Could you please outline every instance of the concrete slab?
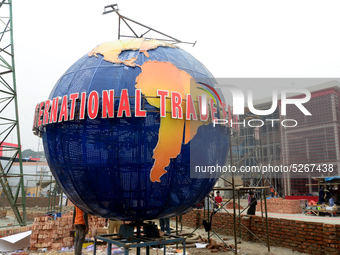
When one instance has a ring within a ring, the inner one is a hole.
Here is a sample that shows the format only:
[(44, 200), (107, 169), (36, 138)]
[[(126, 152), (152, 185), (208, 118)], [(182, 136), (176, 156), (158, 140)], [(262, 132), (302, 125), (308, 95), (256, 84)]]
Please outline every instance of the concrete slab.
[[(340, 224), (340, 216), (336, 217), (318, 216), (313, 215), (295, 214), (286, 214), (272, 213), (268, 213), (268, 217), (276, 218), (280, 218), (290, 220), (296, 220), (310, 222), (317, 222), (331, 224)], [(256, 212), (257, 217), (258, 216), (262, 216), (260, 212)]]

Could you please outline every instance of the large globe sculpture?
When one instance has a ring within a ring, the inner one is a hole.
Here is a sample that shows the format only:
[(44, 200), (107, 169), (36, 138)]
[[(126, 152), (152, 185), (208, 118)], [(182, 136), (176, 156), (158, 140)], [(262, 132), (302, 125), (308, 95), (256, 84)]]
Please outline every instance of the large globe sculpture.
[[(194, 82), (198, 79), (204, 79), (213, 87), (213, 78), (210, 72), (198, 61), (187, 52), (170, 44), (155, 40), (135, 39), (109, 42), (98, 46), (73, 64), (58, 80), (49, 97), (49, 109), (45, 101), (46, 113), (38, 107), (39, 131), (42, 137), (46, 157), (50, 168), (56, 180), (71, 201), (89, 214), (117, 220), (144, 220), (175, 216), (187, 212), (200, 203), (213, 187), (221, 174), (203, 172), (193, 177), (190, 172), (208, 166), (224, 165), (228, 154), (229, 142), (229, 129), (224, 125), (215, 125), (210, 121), (203, 122), (191, 111), (190, 119), (186, 120), (186, 109), (189, 104), (187, 94), (192, 93), (191, 107), (196, 107), (198, 113), (198, 103), (193, 94), (211, 92), (207, 94), (215, 96), (209, 88)], [(170, 116), (174, 101), (183, 105), (183, 118)], [(162, 107), (161, 96), (157, 90), (168, 91), (169, 95), (163, 97), (164, 101)], [(215, 116), (221, 118), (220, 104), (217, 100)], [(114, 103), (110, 105), (109, 95), (114, 89)], [(172, 91), (177, 91), (177, 100), (171, 101)], [(76, 94), (77, 98), (70, 99)], [(113, 106), (113, 113), (109, 111)], [(198, 93), (195, 88), (200, 88)]]

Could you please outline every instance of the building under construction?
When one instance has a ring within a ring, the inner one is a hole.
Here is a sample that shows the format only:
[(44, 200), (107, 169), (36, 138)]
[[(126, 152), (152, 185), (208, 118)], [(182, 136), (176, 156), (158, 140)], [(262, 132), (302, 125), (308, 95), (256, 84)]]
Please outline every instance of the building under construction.
[[(264, 124), (259, 128), (240, 125), (239, 133), (233, 140), (233, 147), (232, 152), (235, 163), (244, 157), (242, 164), (246, 166), (282, 166), (294, 167), (294, 170), (286, 173), (274, 172), (269, 172), (265, 173), (267, 184), (273, 186), (280, 196), (317, 194), (317, 185), (305, 185), (308, 184), (317, 184), (311, 177), (324, 176), (330, 176), (339, 175), (338, 165), (340, 160), (339, 142), (340, 106), (340, 84), (337, 80), (325, 83), (306, 88), (311, 92), (311, 99), (304, 105), (312, 115), (307, 117), (294, 105), (287, 105), (287, 115), (284, 116), (280, 115), (280, 106), (272, 114), (264, 116), (254, 116), (250, 115), (240, 116), (240, 120), (261, 119)], [(244, 174), (240, 173), (239, 178), (244, 186), (255, 186), (261, 178), (260, 173), (248, 173)], [(255, 108), (261, 110), (269, 109), (272, 105), (272, 98), (257, 101)], [(293, 128), (282, 126), (280, 122), (291, 119), (295, 120), (298, 124)], [(273, 119), (281, 121), (265, 121), (265, 119)], [(251, 153), (255, 148), (259, 148), (257, 152)], [(295, 95), (294, 97), (298, 99), (302, 95)], [(220, 181), (219, 186), (223, 185)], [(308, 166), (309, 170), (305, 168)]]

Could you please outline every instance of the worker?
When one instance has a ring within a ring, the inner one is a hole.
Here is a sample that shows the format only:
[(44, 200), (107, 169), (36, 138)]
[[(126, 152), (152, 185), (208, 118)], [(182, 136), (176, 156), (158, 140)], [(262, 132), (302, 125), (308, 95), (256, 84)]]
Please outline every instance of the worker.
[(211, 211), (209, 212), (213, 211), (214, 207), (215, 207), (214, 192), (212, 191), (210, 195), (207, 195), (204, 201), (204, 205), (205, 209)]
[(75, 226), (76, 234), (74, 241), (74, 254), (77, 255), (81, 255), (82, 253), (82, 248), (85, 238), (85, 237), (89, 230), (88, 219), (88, 214), (80, 209), (76, 206), (74, 206), (73, 219), (73, 225)]
[(325, 194), (324, 191), (324, 187), (320, 187), (319, 193), (319, 197), (318, 204), (323, 204), (325, 200), (324, 199)]
[(247, 212), (248, 215), (255, 215), (256, 210), (257, 200), (254, 196), (254, 193), (251, 192), (250, 194), (251, 200), (248, 211)]
[(274, 197), (274, 188), (272, 186), (271, 189), (270, 187), (271, 197)]
[(218, 207), (219, 208), (220, 208), (222, 204), (222, 200), (223, 202), (221, 195), (220, 197), (220, 192), (218, 191), (217, 190), (215, 200), (216, 204)]
[(160, 218), (159, 220), (161, 231), (167, 234), (168, 235), (172, 234), (171, 233), (170, 224), (170, 219), (169, 217), (167, 218)]
[(324, 199), (326, 203), (329, 203), (329, 200), (331, 197), (330, 187), (328, 186), (326, 186), (325, 190), (324, 188), (325, 196), (324, 194)]
[(335, 202), (334, 203), (335, 196), (332, 196), (329, 200), (329, 205), (330, 207), (334, 206)]

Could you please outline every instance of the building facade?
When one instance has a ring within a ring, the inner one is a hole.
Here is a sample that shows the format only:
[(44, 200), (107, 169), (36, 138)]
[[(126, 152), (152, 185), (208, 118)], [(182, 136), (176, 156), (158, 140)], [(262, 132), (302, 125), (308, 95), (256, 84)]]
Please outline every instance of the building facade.
[[(311, 93), (311, 99), (302, 105), (313, 115), (309, 116), (305, 115), (294, 105), (287, 105), (287, 112), (285, 116), (280, 114), (281, 106), (281, 101), (273, 114), (265, 116), (240, 116), (240, 120), (248, 120), (254, 118), (262, 120), (264, 124), (259, 128), (240, 125), (238, 137), (234, 139), (232, 152), (234, 161), (239, 159), (246, 158), (241, 165), (250, 166), (267, 166), (278, 167), (286, 166), (287, 172), (268, 172), (264, 173), (265, 185), (273, 186), (280, 196), (293, 195), (305, 195), (319, 192), (313, 177), (329, 176), (340, 175), (339, 169), (340, 161), (339, 139), (340, 137), (340, 82), (333, 81), (307, 88)], [(260, 174), (251, 174), (247, 173), (242, 175), (245, 185), (255, 186), (261, 184), (258, 180), (261, 179)], [(263, 110), (271, 108), (272, 104), (271, 98), (266, 100), (262, 100), (255, 105), (256, 110)], [(292, 126), (298, 124), (293, 127), (283, 127), (282, 122)], [(290, 98), (300, 98), (306, 95), (296, 95)], [(280, 121), (268, 121), (268, 119), (274, 119)], [(251, 123), (255, 125), (255, 120)], [(261, 135), (256, 135), (257, 131)]]

